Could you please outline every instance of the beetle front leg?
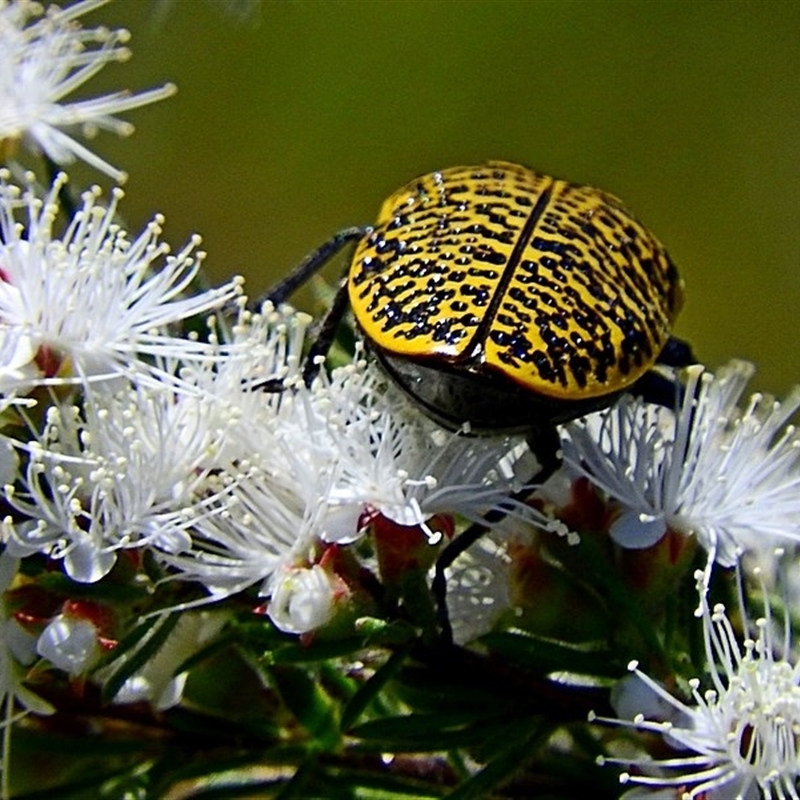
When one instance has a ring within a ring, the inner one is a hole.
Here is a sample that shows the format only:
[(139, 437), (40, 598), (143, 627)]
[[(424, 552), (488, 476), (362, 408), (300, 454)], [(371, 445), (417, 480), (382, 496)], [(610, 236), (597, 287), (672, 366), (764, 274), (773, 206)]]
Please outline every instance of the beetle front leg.
[(299, 264), (281, 281), (257, 300), (254, 305), (254, 310), (259, 310), (264, 303), (269, 301), (276, 307), (286, 302), (291, 295), (302, 286), (317, 272), (321, 269), (348, 243), (361, 238), (372, 231), (371, 226), (356, 226), (342, 230), (336, 234), (311, 253)]

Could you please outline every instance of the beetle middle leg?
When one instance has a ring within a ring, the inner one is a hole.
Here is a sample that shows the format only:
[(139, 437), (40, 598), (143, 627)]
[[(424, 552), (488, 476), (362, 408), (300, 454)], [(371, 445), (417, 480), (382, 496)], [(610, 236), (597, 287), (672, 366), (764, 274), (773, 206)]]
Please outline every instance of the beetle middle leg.
[[(651, 369), (636, 381), (632, 386), (627, 389), (628, 393), (642, 398), (645, 402), (673, 409), (683, 401), (683, 387), (676, 381)], [(686, 342), (676, 337), (670, 337), (655, 362), (668, 367), (681, 368), (698, 363), (690, 345)]]
[[(447, 606), (447, 582), (446, 571), (454, 561), (487, 532), (493, 524), (499, 522), (507, 516), (508, 511), (502, 508), (496, 508), (487, 513), (482, 522), (474, 523), (447, 544), (436, 561), (431, 587), (435, 601), (442, 640), (447, 645), (452, 644), (452, 627)], [(528, 445), (536, 457), (540, 469), (530, 479), (540, 485), (547, 481), (561, 465), (561, 440), (556, 426), (547, 426), (534, 430), (528, 437)], [(509, 500), (513, 502), (524, 501), (531, 496), (532, 489), (530, 485), (510, 495)]]

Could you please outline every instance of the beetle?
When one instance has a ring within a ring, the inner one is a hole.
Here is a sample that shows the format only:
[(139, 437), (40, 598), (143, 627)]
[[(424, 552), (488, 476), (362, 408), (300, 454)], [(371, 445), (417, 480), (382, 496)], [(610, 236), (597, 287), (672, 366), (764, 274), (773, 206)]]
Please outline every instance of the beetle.
[[(656, 364), (683, 365), (694, 360), (689, 347), (669, 333), (683, 302), (683, 284), (665, 248), (614, 196), (599, 189), (553, 178), (512, 162), (492, 161), (476, 166), (460, 166), (420, 176), (394, 192), (382, 205), (375, 225), (344, 230), (313, 253), (266, 297), (278, 305), (348, 242), (356, 241), (354, 253), (304, 369), (307, 383), (312, 380), (348, 305), (369, 349), (391, 379), (432, 419), (451, 430), (466, 427), (475, 434), (524, 433), (541, 467), (535, 478), (541, 483), (559, 464), (557, 425), (611, 404), (623, 392), (658, 393), (663, 387), (650, 371)], [(437, 565), (436, 590), (443, 593), (444, 570), (483, 530), (475, 525), (447, 545)], [(675, 389), (670, 389), (665, 403), (674, 401)]]

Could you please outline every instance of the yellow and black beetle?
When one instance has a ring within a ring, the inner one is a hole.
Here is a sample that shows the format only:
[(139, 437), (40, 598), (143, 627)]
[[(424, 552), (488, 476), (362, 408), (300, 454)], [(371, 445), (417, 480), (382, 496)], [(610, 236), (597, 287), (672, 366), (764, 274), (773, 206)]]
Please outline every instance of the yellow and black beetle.
[[(278, 305), (350, 240), (357, 245), (328, 317), (306, 365), (306, 379), (310, 382), (348, 305), (368, 347), (394, 382), (431, 418), (452, 430), (467, 426), (473, 433), (524, 432), (541, 466), (537, 479), (544, 480), (558, 465), (559, 439), (554, 426), (608, 405), (622, 392), (633, 390), (647, 394), (648, 371), (658, 362), (675, 365), (693, 361), (689, 347), (669, 334), (682, 303), (682, 281), (662, 244), (611, 195), (598, 189), (552, 178), (512, 162), (492, 161), (482, 165), (452, 168), (423, 175), (394, 192), (384, 203), (374, 226), (344, 230), (308, 257), (285, 281), (266, 296)], [(467, 532), (452, 542), (440, 558), (439, 583), (443, 582), (443, 569), (479, 534)]]

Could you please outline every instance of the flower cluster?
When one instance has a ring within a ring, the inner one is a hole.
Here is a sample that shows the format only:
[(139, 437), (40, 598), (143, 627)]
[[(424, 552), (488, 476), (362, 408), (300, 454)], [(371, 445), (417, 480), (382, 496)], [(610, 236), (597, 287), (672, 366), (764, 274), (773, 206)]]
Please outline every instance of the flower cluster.
[(52, 5), (45, 14), (41, 5), (31, 0), (3, 0), (0, 6), (0, 153), (10, 154), (19, 142), (47, 156), (53, 164), (65, 166), (81, 159), (120, 182), (125, 180), (127, 174), (105, 161), (68, 132), (74, 130), (89, 138), (102, 128), (124, 136), (133, 133), (133, 125), (118, 118), (117, 114), (169, 97), (175, 90), (173, 83), (138, 94), (118, 92), (90, 99), (65, 102), (66, 97), (99, 72), (106, 64), (126, 60), (131, 54), (125, 44), (129, 37), (128, 31), (103, 28), (85, 29), (78, 22), (79, 18), (105, 4), (106, 0), (83, 0), (64, 10)]
[(800, 725), (800, 665), (788, 651), (788, 643), (778, 640), (768, 598), (765, 593), (765, 615), (750, 623), (745, 609), (741, 609), (747, 636), (740, 641), (723, 603), (710, 608), (704, 590), (704, 574), (698, 571), (704, 642), (710, 685), (703, 690), (701, 680), (694, 677), (687, 682), (692, 704), (684, 703), (638, 669), (637, 661), (629, 664), (633, 680), (620, 682), (614, 700), (622, 719), (590, 719), (663, 735), (673, 748), (691, 754), (659, 759), (646, 756), (635, 758), (601, 758), (601, 762), (636, 766), (637, 773), (623, 772), (620, 781), (645, 786), (676, 787), (685, 800), (700, 798), (797, 797), (796, 783), (800, 775), (800, 755), (798, 751), (798, 729)]
[[(131, 235), (118, 217), (123, 191), (89, 188), (64, 208), (59, 200), (71, 189), (63, 172), (44, 187), (9, 160), (18, 143), (57, 166), (79, 158), (120, 181), (124, 176), (65, 131), (131, 130), (116, 114), (170, 95), (173, 87), (71, 102), (64, 99), (109, 62), (127, 57), (126, 32), (82, 28), (80, 19), (104, 0), (84, 0), (64, 10), (21, 0), (0, 0), (0, 156), (10, 165), (0, 170), (0, 462), (3, 507), (0, 564), (0, 687), (6, 735), (21, 716), (59, 714), (41, 676), (56, 674), (79, 695), (88, 680), (116, 704), (147, 704), (161, 712), (181, 702), (199, 654), (230, 636), (247, 662), (265, 669), (263, 630), (279, 643), (354, 642), (345, 671), (360, 676), (344, 719), (366, 694), (381, 692), (401, 655), (429, 665), (465, 653), (532, 674), (553, 690), (607, 689), (630, 662), (632, 672), (607, 693), (619, 717), (592, 715), (581, 739), (558, 724), (526, 734), (559, 752), (595, 746), (603, 764), (623, 766), (622, 781), (639, 785), (628, 797), (798, 797), (798, 667), (787, 609), (780, 638), (769, 597), (787, 604), (797, 595), (796, 547), (800, 536), (800, 440), (789, 420), (800, 407), (800, 389), (781, 402), (760, 394), (744, 397), (754, 367), (736, 360), (714, 372), (698, 364), (666, 371), (664, 406), (627, 393), (605, 408), (559, 426), (561, 466), (543, 482), (530, 436), (445, 430), (427, 417), (391, 383), (360, 344), (334, 368), (306, 380), (313, 319), (287, 306), (249, 302), (239, 278), (205, 289), (199, 236), (174, 253), (162, 239), (162, 217)], [(325, 705), (287, 700), (298, 685), (277, 672), (264, 681), (293, 711)], [(738, 618), (710, 598), (736, 574)], [(381, 667), (370, 663), (376, 640), (395, 653)], [(763, 611), (753, 624), (748, 589), (755, 580)], [(328, 743), (317, 716), (302, 725)], [(252, 640), (240, 632), (255, 619), (260, 627)], [(449, 559), (460, 541), (475, 544)]]
[(656, 543), (670, 529), (685, 535), (695, 535), (714, 561), (732, 567), (744, 551), (753, 549), (770, 550), (782, 543), (800, 541), (800, 518), (797, 513), (797, 499), (800, 488), (800, 447), (793, 428), (786, 423), (800, 406), (800, 388), (781, 403), (757, 393), (740, 407), (741, 398), (754, 369), (750, 363), (735, 361), (713, 375), (697, 366), (688, 369), (675, 409), (646, 404), (638, 398), (624, 397), (611, 410), (588, 416), (568, 425), (564, 459), (577, 473), (585, 475), (619, 505), (619, 512), (610, 528), (610, 536), (623, 547), (642, 548)]

